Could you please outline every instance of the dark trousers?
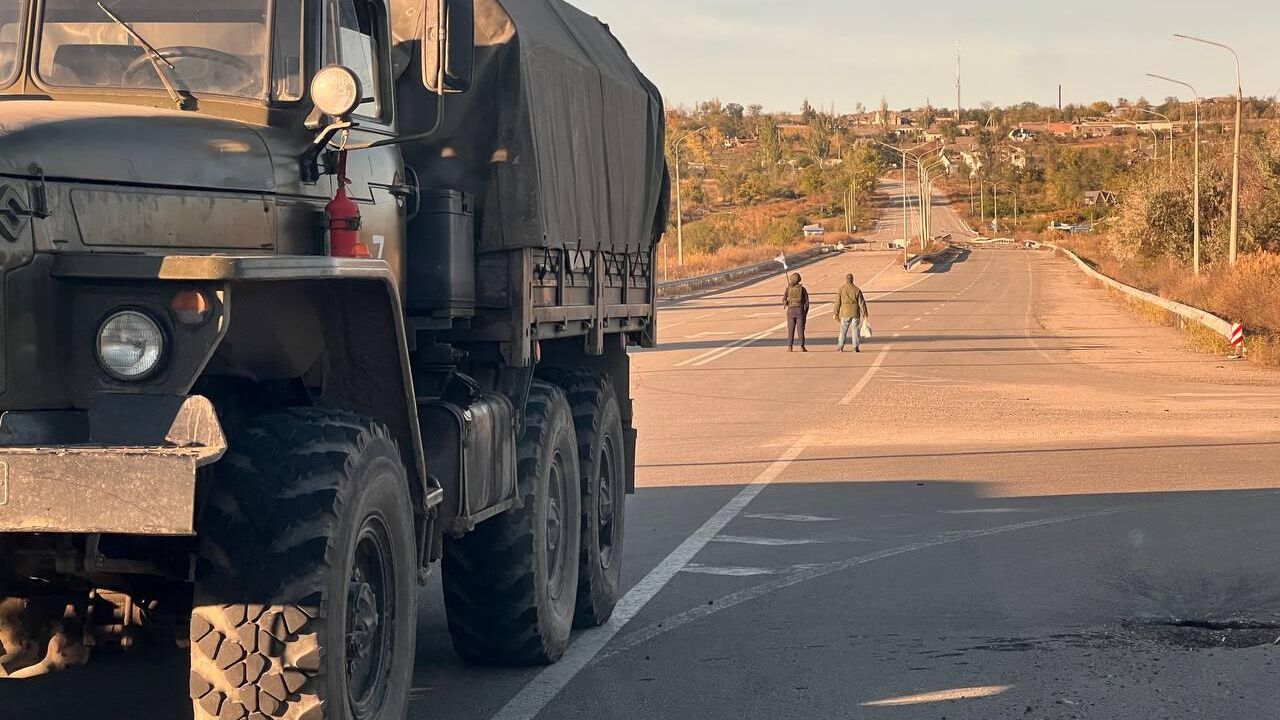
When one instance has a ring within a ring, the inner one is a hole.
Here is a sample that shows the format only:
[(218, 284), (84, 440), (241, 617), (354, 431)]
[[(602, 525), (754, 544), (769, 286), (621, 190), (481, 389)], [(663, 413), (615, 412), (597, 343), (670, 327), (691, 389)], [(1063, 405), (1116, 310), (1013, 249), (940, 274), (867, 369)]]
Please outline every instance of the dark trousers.
[(787, 309), (788, 341), (788, 347), (793, 347), (798, 336), (800, 346), (804, 347), (806, 343), (805, 336), (805, 332), (807, 316), (803, 308), (797, 307)]

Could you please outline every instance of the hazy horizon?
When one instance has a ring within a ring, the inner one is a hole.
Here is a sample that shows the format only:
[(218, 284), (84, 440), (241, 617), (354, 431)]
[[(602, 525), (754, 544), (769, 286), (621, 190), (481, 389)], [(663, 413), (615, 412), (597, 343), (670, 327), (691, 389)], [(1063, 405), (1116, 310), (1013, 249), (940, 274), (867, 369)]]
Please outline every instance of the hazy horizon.
[[(1252, 0), (1230, 9), (1187, 0), (1169, 0), (1157, 8), (1097, 0), (1079, 0), (1067, 13), (1035, 3), (989, 2), (982, 9), (934, 0), (921, 0), (908, 9), (898, 5), (811, 0), (782, 9), (763, 0), (652, 0), (644, 4), (623, 0), (569, 0), (609, 24), (645, 72), (659, 85), (672, 108), (716, 97), (725, 102), (758, 103), (773, 111), (797, 110), (806, 98), (814, 105), (851, 113), (858, 102), (875, 109), (883, 96), (893, 108), (922, 106), (955, 107), (956, 42), (963, 56), (963, 107), (974, 108), (986, 100), (1002, 106), (1031, 101), (1052, 106), (1062, 82), (1064, 104), (1143, 97), (1158, 103), (1168, 95), (1190, 96), (1185, 89), (1145, 77), (1151, 71), (1192, 82), (1204, 96), (1235, 94), (1235, 69), (1228, 52), (1171, 37), (1177, 31), (1233, 44), (1240, 54), (1245, 94), (1271, 98), (1280, 88), (1280, 56), (1271, 37), (1280, 27), (1274, 7)], [(1260, 16), (1277, 18), (1263, 23), (1247, 21)]]

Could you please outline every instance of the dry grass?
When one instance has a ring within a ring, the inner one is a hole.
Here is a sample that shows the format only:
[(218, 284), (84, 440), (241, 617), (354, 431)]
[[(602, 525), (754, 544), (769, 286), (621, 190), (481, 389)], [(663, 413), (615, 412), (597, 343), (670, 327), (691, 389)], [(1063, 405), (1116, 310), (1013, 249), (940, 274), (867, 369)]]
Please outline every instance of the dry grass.
[[(1242, 256), (1235, 267), (1221, 264), (1204, 269), (1199, 277), (1194, 276), (1185, 265), (1168, 259), (1156, 259), (1122, 264), (1107, 253), (1107, 239), (1099, 235), (1056, 240), (1096, 266), (1100, 272), (1141, 289), (1181, 303), (1206, 310), (1230, 321), (1244, 324), (1248, 337), (1248, 357), (1262, 364), (1280, 366), (1280, 284), (1280, 254), (1260, 253)], [(1210, 333), (1185, 328), (1197, 348), (1217, 352), (1225, 352), (1230, 349), (1216, 335), (1211, 338), (1196, 336)]]

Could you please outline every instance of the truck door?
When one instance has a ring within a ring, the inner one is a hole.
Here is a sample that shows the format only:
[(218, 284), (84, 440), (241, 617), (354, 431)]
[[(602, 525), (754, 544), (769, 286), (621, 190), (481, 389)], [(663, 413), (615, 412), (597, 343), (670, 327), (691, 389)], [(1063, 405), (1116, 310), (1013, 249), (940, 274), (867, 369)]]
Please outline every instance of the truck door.
[[(358, 126), (351, 133), (348, 144), (359, 145), (395, 136), (392, 107), (394, 94), (390, 65), (390, 37), (387, 7), (381, 0), (327, 0), (323, 65), (340, 64), (352, 69), (360, 79), (365, 99), (353, 116)], [(361, 238), (375, 258), (386, 260), (403, 285), (403, 255), (407, 205), (414, 202), (399, 149), (396, 145), (351, 152), (347, 160), (348, 194), (359, 205), (362, 219)]]

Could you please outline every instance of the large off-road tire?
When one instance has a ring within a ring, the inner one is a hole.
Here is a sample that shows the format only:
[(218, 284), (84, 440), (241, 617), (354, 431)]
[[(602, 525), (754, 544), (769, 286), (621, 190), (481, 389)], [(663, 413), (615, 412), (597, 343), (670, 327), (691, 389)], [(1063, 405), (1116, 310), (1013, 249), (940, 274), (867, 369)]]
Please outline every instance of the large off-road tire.
[(566, 391), (572, 409), (578, 441), (582, 494), (582, 535), (579, 565), (579, 583), (575, 622), (576, 627), (592, 627), (602, 625), (610, 618), (620, 596), (621, 572), (624, 542), (627, 456), (620, 406), (614, 386), (608, 378), (590, 371), (572, 371), (547, 375)]
[(413, 518), (405, 468), (397, 445), (382, 425), (360, 417), (323, 409), (298, 409), (262, 417), (235, 438), (228, 454), (216, 468), (211, 498), (200, 526), (200, 559), (191, 626), (191, 692), (195, 720), (281, 719), (288, 720), (401, 720), (405, 715), (412, 676), (416, 623), (415, 608), (417, 575)]
[(524, 505), (480, 524), (472, 533), (460, 539), (446, 539), (443, 561), (443, 587), (449, 627), (455, 649), (464, 660), (479, 664), (533, 665), (554, 662), (564, 654), (569, 642), (577, 593), (580, 506), (576, 438), (570, 407), (561, 388), (535, 381), (526, 408), (526, 426), (518, 446), (518, 486)]

